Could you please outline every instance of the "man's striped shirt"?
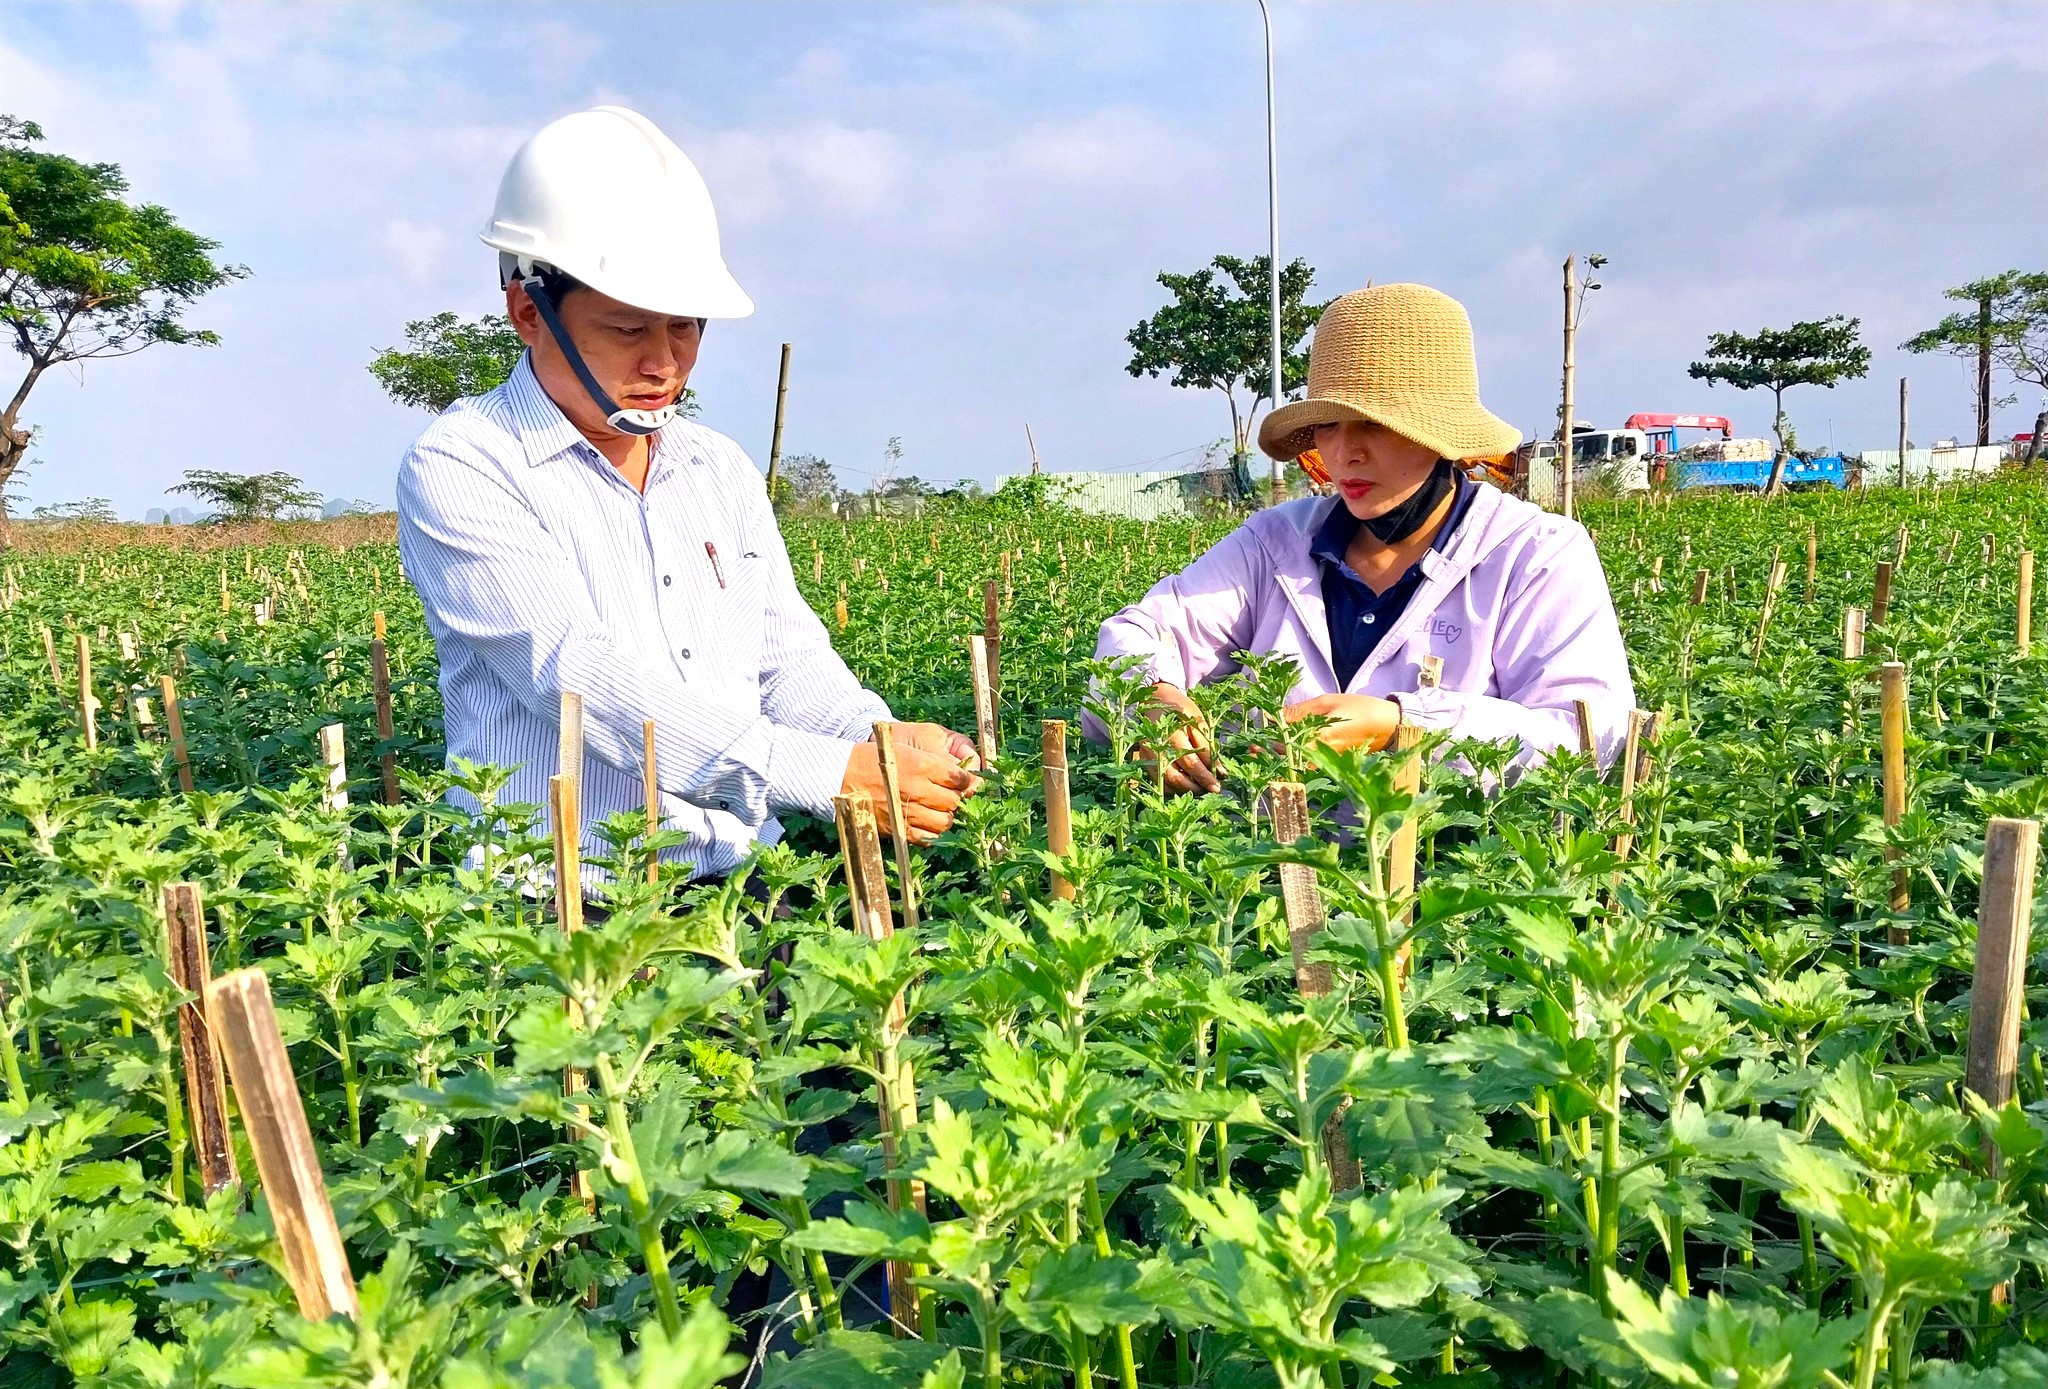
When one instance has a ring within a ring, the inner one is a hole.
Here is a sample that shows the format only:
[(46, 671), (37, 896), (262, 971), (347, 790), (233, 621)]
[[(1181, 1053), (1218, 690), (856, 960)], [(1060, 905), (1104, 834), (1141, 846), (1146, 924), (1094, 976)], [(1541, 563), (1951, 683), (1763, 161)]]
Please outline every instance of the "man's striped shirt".
[(608, 814), (644, 808), (643, 720), (655, 720), (662, 827), (689, 832), (682, 856), (701, 874), (728, 873), (757, 841), (779, 838), (778, 811), (799, 810), (829, 818), (852, 749), (889, 710), (845, 666), (797, 586), (760, 474), (734, 440), (688, 420), (675, 419), (655, 436), (644, 495), (599, 454), (549, 398), (524, 358), (504, 385), (484, 395), (459, 401), (431, 423), (401, 462), (398, 480), (401, 557), (437, 646), (449, 757), (519, 768), (499, 799), (546, 805), (548, 777), (557, 771), (560, 694), (583, 696), (586, 752), (581, 773), (585, 853), (601, 852), (592, 827)]

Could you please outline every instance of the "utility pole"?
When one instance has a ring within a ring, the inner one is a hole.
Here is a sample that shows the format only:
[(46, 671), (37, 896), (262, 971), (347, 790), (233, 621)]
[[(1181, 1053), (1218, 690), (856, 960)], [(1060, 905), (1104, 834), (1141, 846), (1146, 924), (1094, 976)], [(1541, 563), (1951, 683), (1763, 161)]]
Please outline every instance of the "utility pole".
[(781, 345), (779, 378), (767, 478), (767, 490), (772, 504), (775, 499), (783, 437), (785, 408), (791, 349), (791, 345), (786, 342)]
[(1907, 460), (1908, 440), (1908, 378), (1902, 377), (1899, 384), (1899, 410), (1897, 483), (1903, 490), (1908, 484)]
[(1576, 255), (1568, 255), (1563, 266), (1564, 308), (1564, 336), (1561, 413), (1559, 431), (1559, 487), (1560, 509), (1565, 518), (1574, 516), (1573, 429), (1575, 381), (1575, 339), (1577, 328)]
[[(1265, 43), (1269, 192), (1269, 252), (1271, 409), (1278, 409), (1284, 399), (1280, 272), (1278, 228), (1277, 142), (1273, 32), (1267, 0), (1259, 0)], [(1272, 461), (1271, 499), (1276, 503), (1279, 499), (1282, 464), (1277, 458)]]
[(1031, 459), (1031, 475), (1035, 477), (1041, 475), (1041, 466), (1039, 457), (1037, 453), (1029, 424), (1025, 423), (1025, 427)]

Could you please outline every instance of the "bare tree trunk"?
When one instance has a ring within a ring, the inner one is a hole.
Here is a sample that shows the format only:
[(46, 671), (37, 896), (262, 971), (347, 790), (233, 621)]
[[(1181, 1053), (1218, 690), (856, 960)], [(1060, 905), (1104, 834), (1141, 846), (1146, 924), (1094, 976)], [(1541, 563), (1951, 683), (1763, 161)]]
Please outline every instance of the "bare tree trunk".
[(1774, 388), (1774, 434), (1776, 441), (1773, 463), (1765, 491), (1766, 497), (1779, 495), (1783, 488), (1783, 478), (1788, 459), (1784, 435), (1785, 418), (1782, 408), (1782, 387)]
[(2025, 465), (2030, 469), (2040, 457), (2044, 441), (2043, 436), (2048, 430), (2048, 409), (2044, 409), (2038, 415), (2034, 425), (2025, 461)]
[(1991, 301), (1988, 297), (1978, 300), (1977, 422), (1977, 444), (1981, 447), (1990, 444), (1992, 364), (1991, 343)]
[(31, 441), (31, 432), (13, 427), (11, 415), (0, 422), (0, 551), (6, 551), (11, 545), (11, 522), (7, 512), (5, 494), (8, 485), (24, 460)]

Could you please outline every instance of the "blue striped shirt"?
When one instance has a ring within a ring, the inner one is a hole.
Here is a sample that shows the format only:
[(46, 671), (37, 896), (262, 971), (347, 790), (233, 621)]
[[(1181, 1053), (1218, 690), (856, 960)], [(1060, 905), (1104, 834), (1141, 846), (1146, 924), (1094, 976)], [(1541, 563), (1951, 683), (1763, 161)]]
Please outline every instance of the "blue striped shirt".
[(448, 756), (518, 768), (500, 800), (547, 804), (547, 778), (557, 771), (561, 692), (578, 692), (584, 699), (585, 757), (581, 773), (585, 853), (601, 851), (591, 827), (612, 812), (644, 809), (643, 720), (655, 720), (662, 824), (690, 835), (679, 856), (703, 875), (730, 872), (756, 841), (780, 838), (775, 812), (797, 810), (829, 818), (852, 750), (890, 710), (852, 676), (798, 589), (760, 474), (733, 439), (679, 417), (655, 435), (644, 495), (593, 447), (549, 398), (524, 358), (502, 387), (456, 403), (431, 423), (403, 458), (398, 475), (399, 543), (406, 576), (420, 594), (439, 658)]

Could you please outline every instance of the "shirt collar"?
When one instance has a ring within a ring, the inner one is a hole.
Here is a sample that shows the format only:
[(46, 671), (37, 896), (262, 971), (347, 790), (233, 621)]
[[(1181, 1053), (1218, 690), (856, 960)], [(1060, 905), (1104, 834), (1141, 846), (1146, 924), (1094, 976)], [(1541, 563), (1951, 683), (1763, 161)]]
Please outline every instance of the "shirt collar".
[(532, 369), (530, 353), (524, 354), (503, 386), (505, 398), (512, 411), (512, 429), (521, 442), (530, 466), (538, 466), (587, 441), (540, 384)]

